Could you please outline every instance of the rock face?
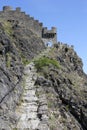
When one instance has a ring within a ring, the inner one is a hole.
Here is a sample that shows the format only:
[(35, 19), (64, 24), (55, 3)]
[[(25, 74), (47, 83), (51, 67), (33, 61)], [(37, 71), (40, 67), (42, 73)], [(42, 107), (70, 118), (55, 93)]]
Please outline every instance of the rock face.
[(68, 130), (70, 129), (75, 130), (73, 129), (80, 130), (86, 130), (87, 128), (87, 107), (86, 109), (87, 103), (87, 90), (86, 92), (87, 86), (87, 75), (84, 74), (82, 68), (82, 62), (80, 58), (77, 55), (73, 48), (65, 44), (57, 44), (53, 49), (52, 48), (48, 54), (49, 59), (50, 58), (53, 59), (53, 58), (57, 60), (60, 66), (60, 68), (58, 69), (54, 66), (52, 64), (47, 67), (46, 72), (45, 70), (46, 66), (42, 67), (41, 71), (40, 69), (39, 72), (39, 73), (44, 75), (44, 77), (38, 77), (36, 83), (43, 86), (44, 89), (47, 96), (47, 100), (48, 104), (50, 129), (57, 130)]
[(20, 25), (20, 29), (18, 26), (14, 27), (14, 24), (3, 20), (3, 18), (1, 18), (0, 21), (0, 128), (8, 130), (12, 128), (10, 128), (10, 124), (12, 124), (12, 125), (16, 123), (17, 119), (16, 114), (15, 116), (14, 112), (20, 100), (20, 98), (23, 92), (23, 74), (24, 66), (29, 63), (32, 58), (33, 58), (45, 48), (43, 41), (35, 34), (30, 30), (26, 28), (22, 28)]
[(16, 114), (18, 118), (17, 125), (16, 124), (15, 128), (20, 129), (24, 129), (27, 128), (25, 129), (35, 130), (33, 129), (43, 130), (44, 127), (45, 130), (49, 130), (48, 123), (48, 117), (47, 113), (48, 111), (48, 107), (46, 101), (46, 96), (43, 92), (43, 88), (40, 86), (35, 85), (35, 82), (37, 78), (36, 68), (35, 70), (34, 65), (35, 64), (31, 63), (25, 67), (24, 74), (25, 76), (24, 77), (25, 79), (24, 90), (21, 100), (21, 102), (17, 108), (15, 114)]
[[(15, 12), (11, 10), (9, 14), (9, 8), (6, 8), (4, 13), (1, 13), (0, 18), (0, 130), (58, 130), (87, 130), (87, 75), (83, 71), (82, 66), (83, 68), (82, 60), (78, 56), (74, 50), (72, 46), (70, 47), (66, 44), (59, 43), (55, 44), (53, 48), (46, 48), (41, 37), (38, 36), (35, 31), (25, 25), (31, 24), (26, 24), (21, 18), (21, 24), (20, 24), (18, 14), (26, 15), (23, 13), (18, 13), (17, 17), (18, 19), (13, 19)], [(6, 20), (5, 11), (10, 17), (10, 14), (14, 13), (11, 20), (12, 21)], [(19, 11), (18, 7), (15, 11)], [(39, 24), (41, 27), (40, 23)], [(47, 32), (46, 35), (47, 37)]]

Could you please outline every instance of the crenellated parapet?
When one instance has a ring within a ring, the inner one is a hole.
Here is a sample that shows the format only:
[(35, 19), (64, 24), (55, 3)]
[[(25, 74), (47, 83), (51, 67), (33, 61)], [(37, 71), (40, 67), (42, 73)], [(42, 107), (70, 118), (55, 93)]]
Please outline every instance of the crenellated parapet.
[(21, 8), (19, 7), (17, 7), (16, 10), (17, 12), (21, 12)]
[(13, 23), (17, 22), (15, 23), (19, 23), (19, 25), (25, 27), (26, 29), (26, 27), (30, 29), (40, 37), (41, 37), (44, 42), (48, 42), (51, 41), (54, 43), (52, 44), (57, 43), (57, 29), (56, 27), (52, 27), (49, 31), (47, 28), (48, 27), (43, 27), (43, 23), (39, 22), (39, 20), (35, 20), (33, 16), (32, 18), (29, 14), (28, 16), (25, 12), (22, 12), (20, 7), (18, 7), (14, 10), (12, 7), (8, 6), (4, 6), (2, 11), (0, 11), (0, 17), (9, 22)]
[(74, 48), (74, 46), (73, 45), (69, 45), (66, 43), (65, 43), (58, 41), (59, 42), (55, 45), (53, 46), (57, 46), (57, 49), (59, 45), (60, 48), (68, 48), (73, 50)]
[[(3, 11), (12, 11), (14, 9), (10, 6), (3, 6)], [(15, 11), (21, 12), (21, 8), (19, 7), (17, 7)]]
[(3, 10), (4, 12), (9, 11), (13, 10), (12, 9), (12, 7), (10, 6), (3, 6)]
[(48, 30), (47, 27), (44, 27), (42, 33), (42, 37), (45, 38), (45, 37), (49, 38), (53, 38), (57, 33), (57, 29), (54, 27), (51, 28), (51, 30)]
[(44, 27), (42, 30), (42, 36), (43, 40), (45, 43), (46, 44), (48, 42), (52, 42), (52, 44), (58, 43), (57, 42), (57, 28), (56, 27), (52, 27), (49, 31), (47, 28), (48, 27)]

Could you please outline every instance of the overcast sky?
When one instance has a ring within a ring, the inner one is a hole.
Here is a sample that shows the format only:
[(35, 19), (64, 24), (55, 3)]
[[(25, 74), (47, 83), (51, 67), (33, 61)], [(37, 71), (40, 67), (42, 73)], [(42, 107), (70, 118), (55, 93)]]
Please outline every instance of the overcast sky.
[(21, 7), (23, 12), (24, 10), (26, 13), (27, 14), (31, 14), (29, 15), (34, 16), (34, 18), (39, 20), (39, 21), (44, 23), (44, 26), (47, 26), (49, 30), (51, 27), (52, 26), (56, 26), (58, 31), (58, 41), (60, 41), (66, 43), (70, 45), (74, 45), (74, 47), (78, 55), (82, 58), (84, 66), (84, 70), (87, 74), (87, 50), (86, 52), (87, 46), (87, 0), (0, 0), (0, 10), (2, 10), (2, 7), (5, 5), (9, 5), (13, 7), (14, 10), (17, 7)]

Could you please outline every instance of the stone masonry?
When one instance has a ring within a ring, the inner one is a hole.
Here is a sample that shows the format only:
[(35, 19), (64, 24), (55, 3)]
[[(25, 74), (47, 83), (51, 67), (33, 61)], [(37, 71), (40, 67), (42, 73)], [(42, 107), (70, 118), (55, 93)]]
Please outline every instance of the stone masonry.
[(49, 128), (48, 119), (49, 121), (48, 112), (48, 107), (47, 102), (46, 95), (43, 90), (43, 88), (44, 87), (35, 85), (35, 82), (37, 78), (36, 68), (35, 70), (34, 64), (32, 61), (30, 64), (25, 67), (24, 72), (25, 81), (24, 92), (21, 99), (21, 102), (16, 110), (16, 112), (15, 112), (18, 117), (18, 121), (17, 124), (14, 129), (21, 130), (27, 129), (30, 130), (50, 130)]
[(30, 29), (40, 37), (42, 38), (43, 42), (47, 45), (48, 42), (52, 42), (52, 44), (58, 43), (57, 42), (57, 31), (56, 27), (52, 27), (51, 30), (48, 30), (47, 27), (43, 27), (43, 23), (41, 23), (37, 20), (34, 19), (34, 17), (32, 17), (29, 15), (25, 14), (25, 12), (23, 12), (22, 13), (21, 8), (17, 7), (14, 11), (12, 8), (13, 7), (8, 6), (4, 6), (3, 9), (3, 11), (0, 11), (0, 21), (3, 19), (6, 21), (13, 23), (16, 22), (19, 26), (19, 27), (21, 26), (26, 27)]

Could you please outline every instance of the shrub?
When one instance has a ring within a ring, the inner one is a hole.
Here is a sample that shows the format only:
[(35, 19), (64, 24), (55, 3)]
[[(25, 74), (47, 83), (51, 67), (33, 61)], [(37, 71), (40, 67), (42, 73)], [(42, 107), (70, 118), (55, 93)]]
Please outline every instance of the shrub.
[(31, 62), (25, 58), (22, 58), (22, 62), (25, 66), (29, 64)]
[(11, 62), (11, 57), (10, 53), (7, 53), (6, 56), (6, 67), (10, 68)]
[(30, 62), (24, 55), (20, 53), (21, 59), (24, 66), (25, 64), (25, 66), (29, 64)]
[(37, 70), (41, 70), (43, 67), (52, 65), (57, 68), (60, 68), (60, 66), (58, 62), (59, 61), (54, 60), (56, 59), (51, 59), (47, 57), (43, 57), (39, 58), (39, 59), (34, 61), (35, 65), (35, 68), (36, 66)]
[(3, 24), (5, 32), (6, 32), (10, 37), (13, 33), (12, 27), (10, 23), (4, 21), (4, 24)]

